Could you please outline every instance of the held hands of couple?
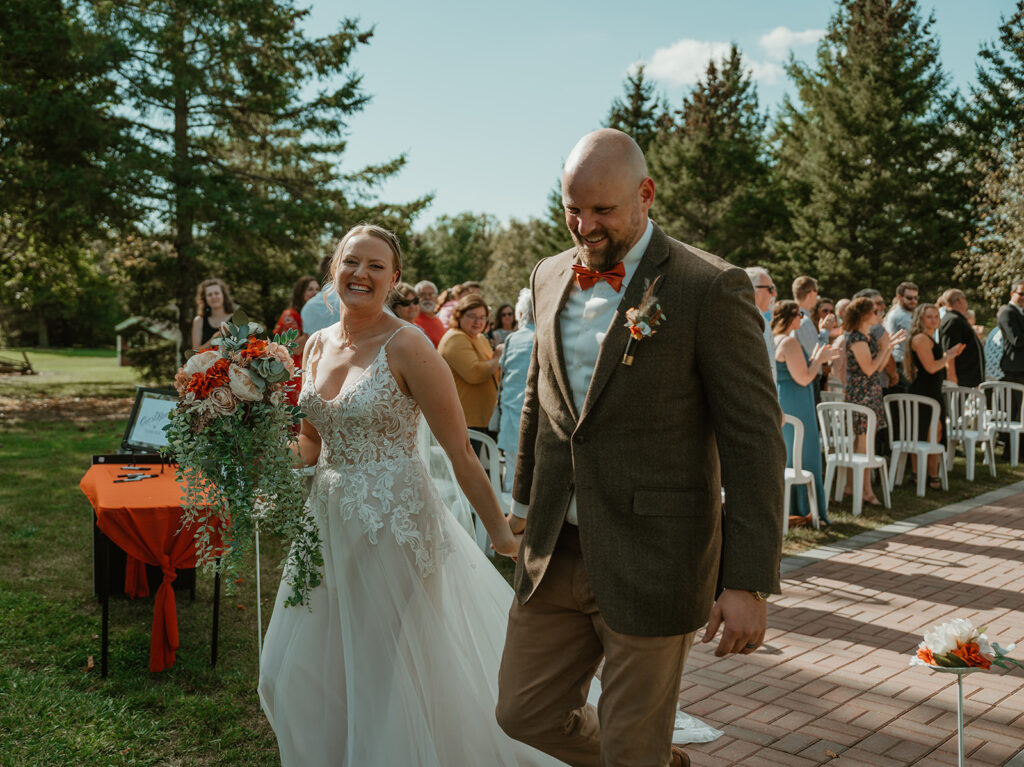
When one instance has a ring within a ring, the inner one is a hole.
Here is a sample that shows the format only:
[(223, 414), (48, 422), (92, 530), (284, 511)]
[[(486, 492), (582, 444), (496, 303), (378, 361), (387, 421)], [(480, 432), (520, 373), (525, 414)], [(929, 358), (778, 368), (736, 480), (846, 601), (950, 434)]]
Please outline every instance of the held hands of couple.
[(759, 600), (749, 591), (737, 589), (726, 589), (721, 593), (713, 608), (701, 643), (710, 643), (715, 636), (720, 626), (724, 626), (723, 634), (714, 654), (721, 657), (731, 653), (751, 654), (760, 645), (764, 638), (766, 627), (766, 600)]

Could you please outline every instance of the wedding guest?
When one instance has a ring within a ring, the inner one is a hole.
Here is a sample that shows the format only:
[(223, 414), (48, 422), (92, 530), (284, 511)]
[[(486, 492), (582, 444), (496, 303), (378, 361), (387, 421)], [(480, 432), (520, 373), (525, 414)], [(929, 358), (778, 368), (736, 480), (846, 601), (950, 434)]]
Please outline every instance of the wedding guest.
[[(822, 367), (838, 355), (830, 345), (816, 345), (811, 355), (807, 355), (794, 334), (803, 319), (800, 307), (796, 302), (785, 300), (775, 304), (771, 325), (774, 345), (774, 365), (777, 369), (777, 391), (782, 412), (800, 420), (804, 427), (801, 457), (803, 469), (811, 472), (815, 478), (815, 490), (819, 516), (823, 524), (829, 524), (825, 508), (827, 503), (822, 480), (822, 455), (812, 385)], [(791, 507), (796, 516), (807, 517), (810, 512), (808, 487), (795, 485), (792, 489), (793, 497)], [(793, 467), (793, 433), (791, 429), (784, 429), (787, 453), (787, 466)]]
[[(905, 334), (900, 330), (894, 337), (883, 331), (877, 340), (871, 334), (871, 328), (879, 322), (875, 303), (870, 297), (862, 296), (853, 300), (847, 308), (845, 321), (846, 331), (846, 362), (847, 382), (845, 390), (846, 401), (871, 408), (877, 415), (876, 429), (886, 424), (886, 416), (883, 404), (881, 383), (877, 374), (884, 369), (891, 356), (892, 343), (903, 341)], [(859, 414), (854, 416), (855, 452), (865, 452), (869, 440), (874, 441), (875, 434), (868, 434), (867, 417)], [(863, 490), (865, 502), (872, 505), (881, 505), (874, 493), (870, 481), (870, 470), (865, 470)]]
[[(939, 412), (939, 426), (938, 435), (940, 443), (947, 444), (944, 429), (946, 418), (945, 398), (942, 392), (942, 385), (945, 380), (947, 363), (963, 352), (964, 344), (957, 344), (944, 353), (940, 344), (933, 337), (940, 324), (938, 307), (931, 303), (919, 304), (911, 318), (909, 347), (911, 353), (905, 356), (903, 363), (904, 374), (907, 381), (909, 393), (930, 398)], [(938, 471), (939, 455), (929, 455), (927, 462), (928, 487), (937, 488), (942, 487)], [(918, 440), (927, 442), (932, 409), (927, 407), (920, 414)], [(921, 471), (915, 454), (912, 459), (915, 472)]]
[[(294, 283), (290, 306), (283, 311), (274, 328), (273, 333), (280, 334), (292, 329), (299, 331), (296, 340), (298, 346), (292, 353), (293, 362), (297, 371), (301, 368), (303, 353), (309, 334), (304, 332), (301, 315), (301, 308), (319, 293), (319, 284), (316, 278), (310, 275), (305, 275)], [(297, 405), (299, 390), (301, 383), (301, 373), (297, 372), (290, 385), (293, 387), (285, 392), (290, 404)]]
[(447, 329), (436, 315), (436, 310), (438, 306), (438, 294), (436, 285), (432, 282), (424, 280), (416, 284), (415, 289), (420, 300), (419, 309), (415, 322), (426, 334), (436, 348)]
[(491, 323), (492, 327), (488, 333), (492, 346), (497, 347), (503, 344), (508, 336), (517, 329), (516, 317), (514, 308), (508, 304), (502, 304), (495, 312)]
[(500, 358), (501, 382), (499, 398), (499, 429), (497, 441), (498, 447), (505, 455), (505, 490), (510, 492), (518, 453), (520, 423), (525, 397), (527, 378), (535, 332), (533, 314), (532, 295), (528, 287), (520, 291), (515, 309), (516, 329), (505, 338), (503, 351)]
[(480, 294), (470, 294), (460, 299), (452, 315), (449, 327), (438, 347), (438, 351), (451, 368), (468, 427), (495, 436), (488, 426), (497, 401), (499, 374), (499, 360), (486, 337), (482, 332), (487, 324), (488, 308)]
[(945, 295), (948, 310), (939, 325), (939, 340), (945, 352), (958, 344), (963, 344), (963, 351), (947, 365), (947, 380), (960, 386), (973, 388), (979, 386), (984, 380), (984, 354), (982, 346), (967, 316), (968, 306), (966, 296), (960, 289), (950, 289)]
[(440, 299), (440, 307), (437, 314), (438, 318), (442, 323), (445, 328), (450, 327), (451, 319), (453, 313), (458, 302), (463, 296), (465, 291), (463, 285), (459, 284), (452, 287), (443, 293)]
[[(896, 293), (892, 306), (886, 314), (883, 321), (884, 329), (890, 333), (894, 333), (901, 329), (909, 333), (914, 312), (919, 300), (919, 288), (914, 282), (904, 281), (897, 286)], [(892, 357), (898, 367), (898, 374), (902, 376), (904, 358), (907, 347), (906, 343), (893, 348)]]
[(227, 284), (222, 279), (213, 278), (202, 281), (197, 288), (195, 303), (197, 313), (192, 322), (192, 348), (196, 351), (203, 351), (213, 348), (215, 339), (220, 337), (220, 325), (231, 320), (235, 309)]
[(774, 345), (771, 325), (772, 317), (772, 309), (775, 304), (777, 295), (777, 289), (768, 271), (762, 267), (754, 266), (745, 269), (754, 289), (754, 298), (756, 307), (761, 314), (764, 325), (763, 330), (773, 381), (777, 375), (774, 364), (770, 361), (774, 358)]
[(398, 318), (414, 324), (420, 310), (420, 299), (413, 286), (404, 282), (399, 282), (393, 290), (389, 300), (389, 306)]
[(320, 262), (321, 283), (324, 287), (315, 300), (307, 301), (302, 308), (301, 317), (303, 329), (306, 334), (310, 335), (337, 322), (340, 315), (341, 302), (330, 276), (330, 271), (333, 255), (327, 255)]

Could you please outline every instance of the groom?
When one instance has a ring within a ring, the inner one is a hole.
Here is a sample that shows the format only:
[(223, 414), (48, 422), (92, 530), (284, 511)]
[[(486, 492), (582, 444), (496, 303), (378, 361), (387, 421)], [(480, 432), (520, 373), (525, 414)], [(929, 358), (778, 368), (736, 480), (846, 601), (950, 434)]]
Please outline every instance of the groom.
[[(626, 134), (607, 128), (585, 136), (574, 147), (563, 169), (562, 190), (566, 221), (577, 248), (539, 262), (531, 279), (537, 331), (525, 397), (511, 521), (514, 530), (525, 528), (499, 681), (498, 722), (508, 734), (575, 766), (688, 765), (690, 760), (670, 743), (681, 675), (696, 630), (707, 622), (706, 642), (725, 626), (715, 654), (754, 652), (764, 638), (767, 594), (778, 590), (785, 449), (759, 314), (746, 273), (709, 254), (669, 238), (646, 217), (656, 194), (640, 148)], [(638, 307), (650, 283), (664, 313), (653, 334), (633, 343), (631, 364), (625, 364), (627, 309)], [(603, 658), (602, 693), (598, 711), (586, 704), (587, 689)], [(721, 506), (721, 487), (727, 492), (727, 508)]]

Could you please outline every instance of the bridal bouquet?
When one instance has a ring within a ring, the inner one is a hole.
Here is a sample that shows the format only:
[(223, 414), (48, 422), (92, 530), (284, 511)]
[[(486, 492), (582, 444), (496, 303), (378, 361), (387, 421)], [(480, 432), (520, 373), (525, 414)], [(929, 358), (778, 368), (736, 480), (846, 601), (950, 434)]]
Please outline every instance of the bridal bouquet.
[[(231, 322), (222, 324), (218, 349), (192, 355), (174, 378), (180, 400), (167, 425), (168, 445), (165, 449), (177, 461), (177, 477), (185, 486), (183, 526), (195, 524), (198, 563), (209, 563), (221, 556), (220, 568), (232, 574), (258, 528), (277, 533), (292, 541), (286, 572), (293, 590), (288, 605), (305, 604), (310, 590), (320, 583), (323, 560), (318, 528), (305, 509), (301, 478), (291, 469), (295, 459), (289, 446), (290, 427), (302, 417), (298, 408), (288, 404), (283, 391), (296, 372), (290, 351), (296, 347), (297, 330), (291, 329), (268, 340), (262, 327), (237, 310)], [(220, 544), (213, 543), (219, 533)]]
[(979, 668), (987, 670), (994, 664), (1006, 670), (1013, 665), (1024, 669), (1024, 664), (1005, 655), (1016, 647), (1014, 643), (1004, 648), (997, 643), (990, 642), (985, 633), (985, 628), (975, 628), (970, 620), (956, 618), (949, 622), (935, 627), (924, 635), (924, 640), (919, 645), (915, 657), (910, 661), (911, 665), (922, 665), (944, 668)]

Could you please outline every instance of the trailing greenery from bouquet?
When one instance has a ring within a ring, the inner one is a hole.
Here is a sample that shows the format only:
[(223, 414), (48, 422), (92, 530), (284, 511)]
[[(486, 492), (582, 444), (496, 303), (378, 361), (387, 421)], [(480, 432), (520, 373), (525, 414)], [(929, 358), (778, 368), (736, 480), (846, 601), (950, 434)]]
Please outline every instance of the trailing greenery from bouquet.
[(192, 355), (174, 378), (180, 402), (169, 418), (167, 452), (177, 461), (177, 478), (185, 485), (183, 527), (194, 524), (198, 561), (233, 575), (244, 552), (251, 547), (257, 529), (281, 535), (292, 542), (285, 570), (292, 589), (287, 605), (307, 604), (309, 591), (321, 582), (323, 559), (318, 527), (306, 507), (301, 478), (292, 469), (295, 459), (289, 444), (291, 428), (304, 414), (286, 402), (284, 390), (296, 373), (290, 352), (297, 347), (294, 328), (267, 340), (265, 329), (237, 310), (232, 322), (222, 324), (216, 349)]

